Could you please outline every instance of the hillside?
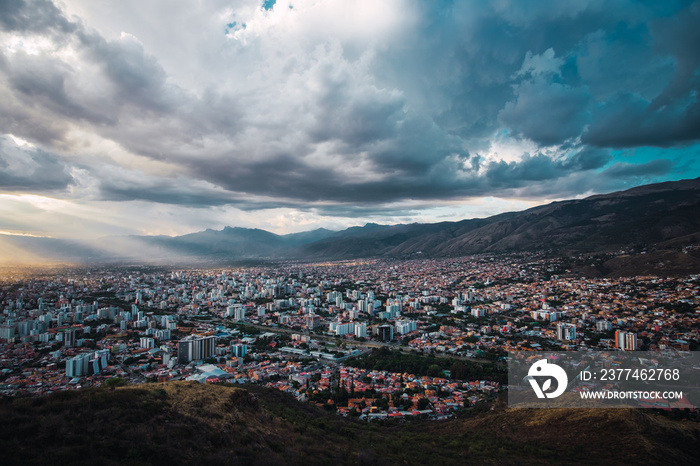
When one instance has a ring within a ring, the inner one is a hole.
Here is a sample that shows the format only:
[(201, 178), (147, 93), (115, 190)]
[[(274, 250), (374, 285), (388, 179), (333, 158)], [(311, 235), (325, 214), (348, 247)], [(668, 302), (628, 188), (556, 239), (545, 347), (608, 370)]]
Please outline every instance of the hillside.
[(391, 226), (380, 230), (363, 231), (341, 241), (333, 237), (304, 246), (300, 255), (328, 258), (343, 258), (373, 255), (399, 257), (420, 253), (427, 256), (454, 256), (479, 253), (542, 250), (568, 252), (585, 252), (606, 251), (631, 247), (678, 247), (682, 244), (697, 244), (700, 240), (700, 179), (649, 185), (611, 194), (591, 196), (585, 199), (556, 202), (519, 212), (502, 214), (487, 218), (435, 224), (420, 224)]
[(383, 424), (367, 424), (328, 413), (312, 405), (298, 402), (287, 394), (259, 386), (235, 387), (176, 382), (119, 388), (113, 391), (101, 389), (56, 393), (45, 397), (7, 400), (0, 407), (0, 443), (4, 464), (376, 464), (553, 464), (573, 462), (580, 464), (693, 464), (700, 453), (700, 424), (688, 421), (676, 421), (652, 412), (640, 410), (509, 410), (504, 408), (443, 422), (421, 421)]

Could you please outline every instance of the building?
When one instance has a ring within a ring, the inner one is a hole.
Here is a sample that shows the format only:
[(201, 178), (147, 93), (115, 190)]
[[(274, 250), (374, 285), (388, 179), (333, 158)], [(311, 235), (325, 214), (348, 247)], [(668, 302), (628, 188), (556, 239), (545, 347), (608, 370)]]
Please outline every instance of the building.
[(7, 342), (13, 342), (15, 338), (15, 325), (11, 324), (0, 325), (0, 340)]
[(85, 353), (76, 356), (72, 358), (66, 360), (66, 376), (71, 378), (85, 376), (90, 374), (92, 368), (90, 363), (93, 358), (93, 353)]
[(404, 335), (413, 331), (417, 330), (417, 325), (415, 321), (405, 320), (401, 321), (397, 321), (395, 325), (397, 334)]
[(110, 307), (106, 308), (100, 309), (97, 311), (97, 315), (98, 319), (103, 320), (113, 320), (117, 314), (118, 309), (114, 307)]
[(232, 343), (231, 345), (232, 355), (236, 357), (244, 357), (247, 353), (247, 345), (242, 343)]
[(319, 327), (321, 324), (321, 317), (317, 315), (307, 315), (305, 318), (305, 323), (306, 327), (308, 330), (312, 330)]
[(382, 325), (375, 327), (376, 334), (380, 341), (389, 341), (393, 340), (394, 336), (393, 337), (394, 327), (391, 325)]
[(186, 364), (192, 361), (205, 359), (213, 356), (215, 352), (215, 336), (204, 337), (190, 336), (183, 339), (178, 342), (178, 362), (182, 364)]
[(171, 336), (171, 330), (169, 329), (165, 329), (161, 330), (156, 330), (154, 333), (155, 338), (159, 340), (160, 341), (170, 340)]
[(240, 305), (232, 305), (227, 307), (226, 316), (231, 317), (236, 321), (245, 321), (245, 308)]
[(615, 332), (615, 340), (616, 348), (623, 351), (633, 351), (638, 349), (639, 345), (636, 333), (631, 332), (627, 332), (619, 330)]
[(140, 347), (144, 349), (148, 349), (156, 347), (155, 346), (155, 342), (153, 338), (144, 337), (140, 337)]
[(600, 332), (604, 332), (612, 330), (612, 324), (610, 321), (604, 320), (598, 320), (600, 321), (596, 321), (595, 325), (596, 327), (596, 331)]
[(68, 329), (64, 331), (63, 331), (62, 335), (64, 347), (68, 348), (69, 347), (74, 347), (76, 343), (76, 330), (74, 329)]
[(557, 324), (557, 338), (561, 341), (570, 341), (576, 339), (576, 326), (572, 324), (562, 323), (561, 322)]
[(558, 321), (561, 317), (562, 312), (547, 310), (536, 310), (531, 312), (531, 317), (534, 319), (543, 320), (547, 321), (552, 322)]
[(338, 323), (335, 330), (336, 335), (341, 336), (350, 334), (354, 334), (355, 330), (355, 323), (353, 322), (350, 322), (346, 323)]

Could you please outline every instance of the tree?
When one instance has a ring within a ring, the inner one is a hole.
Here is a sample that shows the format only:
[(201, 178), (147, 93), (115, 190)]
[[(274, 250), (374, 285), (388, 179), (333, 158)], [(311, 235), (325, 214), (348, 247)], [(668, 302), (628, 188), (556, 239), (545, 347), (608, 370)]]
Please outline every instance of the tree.
[(115, 390), (116, 387), (121, 387), (127, 385), (127, 384), (126, 380), (120, 377), (114, 377), (107, 380), (103, 383), (104, 386), (109, 388), (111, 390)]
[(419, 410), (423, 410), (427, 409), (430, 403), (428, 399), (426, 398), (420, 398), (417, 404), (417, 409)]
[(468, 369), (465, 364), (460, 361), (456, 361), (450, 368), (450, 376), (452, 379), (463, 380), (467, 379), (468, 375)]
[(437, 364), (433, 364), (428, 367), (427, 374), (430, 377), (435, 377), (439, 376), (441, 372), (441, 368)]

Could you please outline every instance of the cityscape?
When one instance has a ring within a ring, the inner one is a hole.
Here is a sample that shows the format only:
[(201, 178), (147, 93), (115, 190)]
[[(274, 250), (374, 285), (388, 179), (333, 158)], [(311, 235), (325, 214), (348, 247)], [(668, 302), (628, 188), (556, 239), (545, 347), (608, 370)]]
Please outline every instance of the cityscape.
[(212, 0), (204, 2), (47, 0), (0, 0), (0, 462), (4, 465), (211, 465), (697, 464), (700, 447), (700, 1), (402, 0)]
[[(275, 266), (220, 270), (151, 270), (145, 269), (56, 271), (52, 274), (5, 275), (2, 290), (3, 317), (0, 326), (1, 393), (6, 396), (31, 395), (121, 383), (136, 384), (185, 380), (203, 383), (258, 383), (293, 394), (297, 399), (365, 419), (422, 415), (442, 420), (460, 409), (497, 396), (504, 388), (504, 358), (512, 351), (601, 350), (697, 351), (700, 328), (700, 275), (679, 278), (629, 277), (610, 279), (572, 277), (562, 260), (532, 254), (401, 261), (367, 260), (305, 264), (284, 263)], [(391, 354), (397, 352), (397, 364), (414, 354), (431, 360), (420, 372), (392, 370)], [(362, 359), (383, 352), (377, 367), (363, 367)]]

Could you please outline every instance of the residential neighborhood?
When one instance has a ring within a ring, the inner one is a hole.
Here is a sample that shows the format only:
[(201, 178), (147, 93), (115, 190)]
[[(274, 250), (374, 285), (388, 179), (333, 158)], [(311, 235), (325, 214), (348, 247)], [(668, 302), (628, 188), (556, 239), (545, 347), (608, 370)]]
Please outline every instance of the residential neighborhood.
[(560, 260), (524, 253), (510, 256), (476, 256), (441, 259), (343, 261), (311, 264), (285, 263), (273, 266), (211, 270), (170, 270), (145, 267), (31, 271), (6, 274), (2, 280), (0, 330), (0, 394), (5, 395), (34, 395), (93, 386), (187, 380), (205, 383), (260, 383), (292, 394), (297, 398), (343, 414), (369, 419), (418, 415), (440, 418), (497, 395), (504, 388), (503, 361), (511, 351), (594, 350), (696, 351), (700, 335), (700, 278), (696, 275), (671, 278), (643, 276), (612, 279), (577, 277)]

